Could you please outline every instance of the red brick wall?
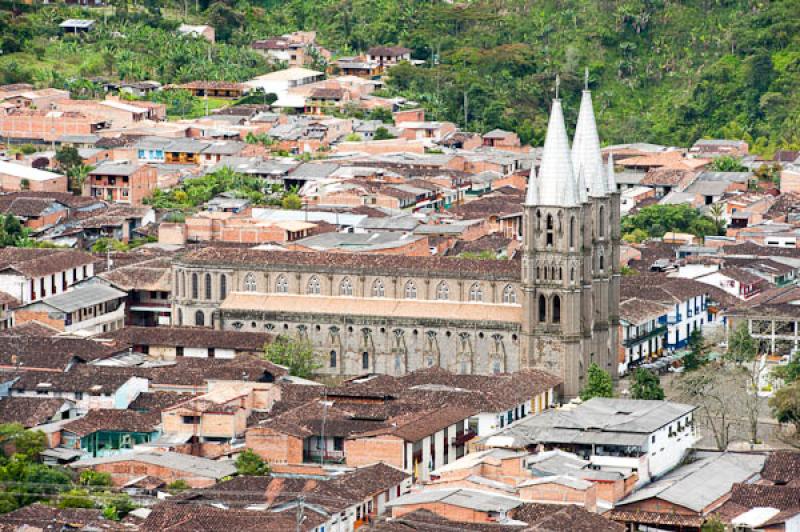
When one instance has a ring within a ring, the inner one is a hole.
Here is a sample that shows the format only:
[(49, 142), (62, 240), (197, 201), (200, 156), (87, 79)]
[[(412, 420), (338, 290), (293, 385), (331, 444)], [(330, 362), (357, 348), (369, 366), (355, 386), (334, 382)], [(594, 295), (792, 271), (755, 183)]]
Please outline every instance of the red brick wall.
[(393, 436), (379, 436), (370, 438), (362, 438), (344, 441), (344, 449), (347, 465), (357, 467), (366, 465), (381, 461), (403, 470), (404, 446), (405, 442), (401, 439)]
[(214, 485), (217, 482), (211, 478), (196, 476), (180, 471), (161, 466), (135, 461), (125, 461), (105, 464), (99, 464), (90, 469), (97, 471), (110, 474), (114, 486), (122, 486), (133, 479), (146, 475), (153, 476), (161, 479), (168, 484), (176, 480), (183, 480), (188, 483), (191, 488), (201, 488)]
[(248, 430), (245, 437), (246, 447), (251, 449), (268, 462), (275, 462), (283, 464), (300, 464), (303, 460), (303, 440), (299, 438), (264, 427), (253, 427)]

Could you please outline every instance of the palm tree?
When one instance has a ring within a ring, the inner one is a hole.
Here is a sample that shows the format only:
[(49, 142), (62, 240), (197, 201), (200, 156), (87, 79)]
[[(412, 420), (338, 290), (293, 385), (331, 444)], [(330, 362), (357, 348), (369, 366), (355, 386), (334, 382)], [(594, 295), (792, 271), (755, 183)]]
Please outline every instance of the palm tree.
[(724, 234), (726, 227), (726, 222), (724, 216), (724, 206), (720, 203), (715, 203), (710, 206), (709, 212), (715, 224), (717, 234)]
[(81, 164), (72, 168), (68, 173), (68, 175), (70, 182), (70, 188), (75, 195), (82, 195), (83, 186), (89, 174), (93, 169), (93, 167)]

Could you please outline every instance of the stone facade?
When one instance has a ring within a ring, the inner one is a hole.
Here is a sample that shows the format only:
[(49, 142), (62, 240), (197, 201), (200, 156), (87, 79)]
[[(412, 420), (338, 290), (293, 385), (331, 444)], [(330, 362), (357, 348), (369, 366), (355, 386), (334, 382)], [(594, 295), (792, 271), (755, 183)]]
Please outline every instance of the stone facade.
[[(580, 157), (594, 156), (591, 189), (583, 180), (583, 162), (574, 174), (559, 102), (555, 103), (557, 132), (548, 135), (540, 175), (533, 174), (524, 206), (522, 260), (470, 261), (452, 258), (246, 250), (207, 248), (187, 254), (173, 264), (173, 324), (232, 330), (271, 332), (310, 340), (319, 356), (322, 372), (343, 375), (377, 372), (397, 375), (436, 365), (454, 372), (484, 374), (516, 371), (525, 367), (543, 369), (564, 379), (563, 396), (575, 396), (583, 386), (587, 368), (594, 362), (617, 378), (616, 352), (619, 343), (620, 197), (613, 177), (613, 161), (603, 170), (593, 115), (588, 98), (588, 108), (581, 111), (585, 125)], [(560, 197), (562, 187), (571, 188), (570, 196)]]

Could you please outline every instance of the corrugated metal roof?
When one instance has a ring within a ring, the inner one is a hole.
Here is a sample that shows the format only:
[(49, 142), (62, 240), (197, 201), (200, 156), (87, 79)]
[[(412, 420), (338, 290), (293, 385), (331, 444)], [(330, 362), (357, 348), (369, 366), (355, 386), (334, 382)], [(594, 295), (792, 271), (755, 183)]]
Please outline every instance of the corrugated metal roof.
[(73, 312), (77, 310), (108, 301), (126, 296), (126, 292), (121, 291), (102, 283), (96, 283), (92, 284), (84, 285), (64, 293), (49, 297), (40, 302), (64, 312)]

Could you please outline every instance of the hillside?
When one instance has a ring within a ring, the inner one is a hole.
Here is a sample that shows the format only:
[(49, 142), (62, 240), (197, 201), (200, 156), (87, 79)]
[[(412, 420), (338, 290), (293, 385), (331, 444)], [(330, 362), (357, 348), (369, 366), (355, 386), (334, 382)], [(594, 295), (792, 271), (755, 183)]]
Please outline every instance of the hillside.
[[(321, 43), (338, 54), (359, 52), (374, 44), (402, 44), (414, 50), (414, 58), (428, 61), (425, 67), (402, 66), (393, 70), (387, 91), (421, 102), (434, 118), (464, 123), (466, 101), (467, 128), (484, 131), (497, 127), (517, 131), (525, 141), (541, 142), (555, 73), (561, 73), (566, 112), (575, 116), (584, 67), (588, 66), (602, 135), (606, 143), (641, 141), (687, 145), (702, 136), (745, 137), (762, 154), (786, 147), (800, 148), (800, 5), (799, 1), (689, 0), (682, 2), (663, 0), (499, 0), (454, 4), (430, 0), (272, 0), (159, 5), (159, 0), (147, 0), (137, 9), (120, 0), (101, 30), (84, 41), (57, 38), (57, 23), (67, 15), (81, 16), (80, 10), (41, 6), (15, 15), (0, 11), (3, 54), (0, 58), (0, 82), (31, 80), (40, 85), (62, 85), (71, 78), (104, 76), (172, 82), (194, 79), (244, 79), (269, 67), (246, 46), (254, 39), (300, 29), (317, 29)], [(173, 39), (171, 32), (187, 8), (186, 20), (213, 24), (222, 43), (209, 52), (206, 43)], [(103, 20), (102, 9), (89, 16)]]

